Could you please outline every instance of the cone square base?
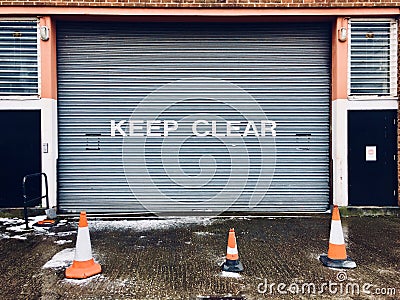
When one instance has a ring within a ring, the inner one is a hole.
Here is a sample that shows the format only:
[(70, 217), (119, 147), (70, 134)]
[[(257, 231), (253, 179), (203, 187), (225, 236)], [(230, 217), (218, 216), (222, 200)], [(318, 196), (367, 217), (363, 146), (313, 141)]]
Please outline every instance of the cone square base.
[(65, 272), (65, 277), (71, 279), (83, 279), (99, 274), (102, 270), (100, 264), (94, 262), (93, 258), (92, 260), (85, 262), (80, 262), (74, 261), (71, 267), (67, 268)]
[(221, 266), (221, 270), (227, 272), (237, 272), (235, 273), (243, 272), (244, 270), (244, 268), (242, 264), (239, 260), (229, 260), (227, 259)]
[(351, 258), (347, 257), (347, 259), (343, 260), (337, 260), (331, 259), (326, 255), (321, 255), (319, 259), (323, 264), (324, 266), (333, 268), (346, 269), (351, 269), (356, 268), (356, 264)]

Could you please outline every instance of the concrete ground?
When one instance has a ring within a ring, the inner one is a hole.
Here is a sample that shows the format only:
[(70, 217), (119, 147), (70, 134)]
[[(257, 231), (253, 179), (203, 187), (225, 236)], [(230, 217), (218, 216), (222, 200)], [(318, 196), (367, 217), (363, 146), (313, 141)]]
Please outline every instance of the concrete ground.
[[(339, 270), (326, 268), (318, 261), (318, 256), (328, 250), (330, 215), (317, 215), (312, 217), (284, 218), (194, 218), (155, 220), (109, 221), (90, 221), (89, 225), (94, 258), (103, 266), (102, 274), (83, 280), (64, 279), (64, 270), (71, 262), (75, 245), (77, 225), (74, 221), (62, 221), (56, 228), (23, 232), (20, 219), (0, 218), (0, 299), (217, 299), (400, 299), (400, 217), (347, 217), (342, 220), (348, 255), (354, 259), (358, 266), (352, 270)], [(240, 257), (245, 269), (240, 277), (221, 273), (219, 267), (226, 253), (228, 231), (231, 226), (235, 228)]]

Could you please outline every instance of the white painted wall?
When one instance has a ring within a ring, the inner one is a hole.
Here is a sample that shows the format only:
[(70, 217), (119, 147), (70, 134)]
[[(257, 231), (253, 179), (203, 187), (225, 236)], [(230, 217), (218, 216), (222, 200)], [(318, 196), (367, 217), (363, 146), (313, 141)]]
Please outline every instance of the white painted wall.
[[(0, 100), (0, 110), (41, 110), (41, 128), (42, 126), (41, 135), (42, 145), (47, 142), (48, 146), (48, 153), (43, 153), (43, 147), (42, 150), (42, 172), (47, 173), (49, 184), (49, 195), (50, 207), (56, 206), (56, 197), (57, 193), (56, 186), (57, 179), (56, 168), (56, 164), (58, 156), (57, 125), (57, 110), (56, 101), (52, 99), (20, 100), (15, 99), (11, 100)], [(43, 199), (42, 204), (44, 208), (46, 206), (45, 199)], [(43, 186), (43, 193), (44, 191), (44, 184)]]
[(375, 110), (392, 109), (397, 110), (398, 105), (397, 100), (356, 100), (339, 99), (332, 102), (332, 148), (333, 170), (333, 176), (332, 180), (333, 184), (333, 204), (341, 206), (348, 206), (348, 149), (348, 120), (347, 116), (349, 110)]

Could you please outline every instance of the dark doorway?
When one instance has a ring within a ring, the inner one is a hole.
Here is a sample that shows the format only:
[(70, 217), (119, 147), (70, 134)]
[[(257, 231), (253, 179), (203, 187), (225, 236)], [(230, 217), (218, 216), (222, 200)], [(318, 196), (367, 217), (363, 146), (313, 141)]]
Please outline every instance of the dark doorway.
[[(0, 158), (1, 162), (0, 175), (0, 207), (23, 207), (22, 186), (22, 180), (25, 175), (33, 173), (41, 172), (41, 115), (39, 110), (0, 110), (0, 128), (2, 128), (2, 133), (0, 141)], [(34, 197), (40, 196), (41, 190), (41, 183), (40, 179), (34, 179), (27, 183), (27, 192)], [(38, 204), (40, 200), (35, 203), (31, 203), (30, 207)]]
[(368, 111), (348, 111), (348, 142), (349, 198), (349, 205), (358, 206), (362, 205), (369, 206), (397, 206), (397, 123), (397, 110), (370, 110)]

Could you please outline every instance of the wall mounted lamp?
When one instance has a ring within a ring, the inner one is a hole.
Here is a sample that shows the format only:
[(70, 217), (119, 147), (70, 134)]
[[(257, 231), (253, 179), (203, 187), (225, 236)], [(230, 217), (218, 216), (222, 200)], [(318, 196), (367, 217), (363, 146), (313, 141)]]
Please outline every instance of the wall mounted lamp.
[(41, 26), (40, 29), (40, 37), (42, 41), (48, 41), (49, 39), (49, 28), (46, 26)]
[(342, 27), (339, 29), (338, 40), (341, 42), (346, 42), (347, 40), (347, 29), (346, 27)]

